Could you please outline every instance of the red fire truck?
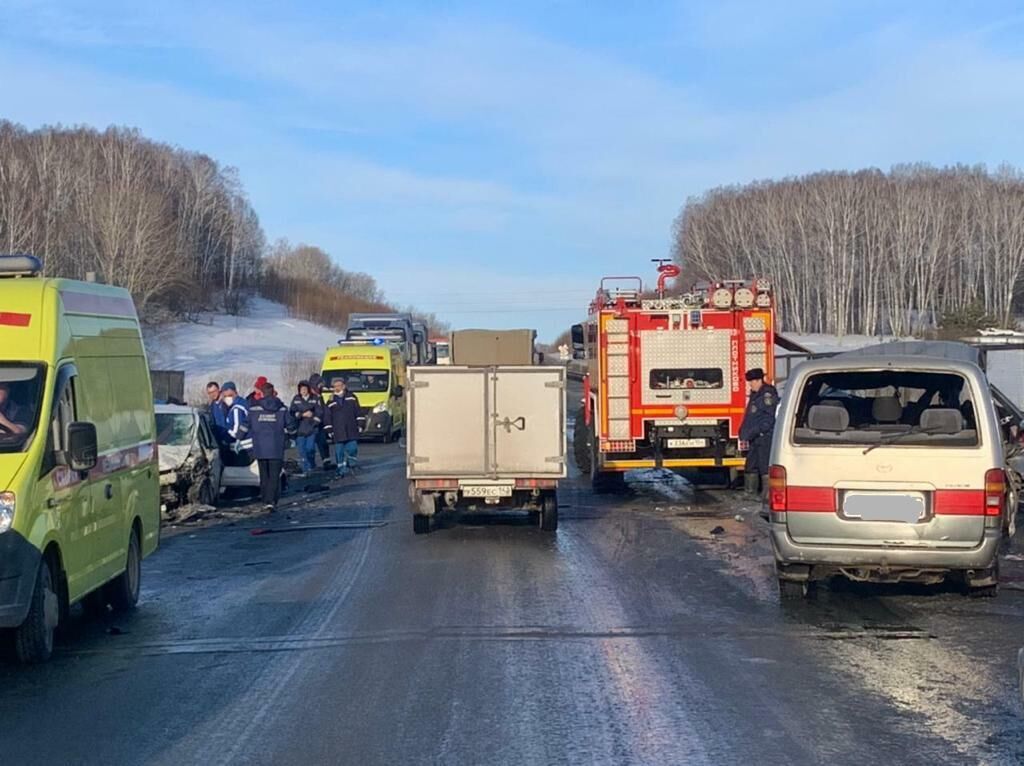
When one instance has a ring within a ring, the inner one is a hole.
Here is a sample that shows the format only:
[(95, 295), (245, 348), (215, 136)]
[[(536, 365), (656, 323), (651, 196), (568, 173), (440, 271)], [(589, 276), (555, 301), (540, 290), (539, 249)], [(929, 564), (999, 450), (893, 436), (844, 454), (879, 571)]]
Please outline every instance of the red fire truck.
[(586, 322), (573, 328), (574, 357), (587, 359), (583, 406), (575, 422), (574, 453), (579, 468), (590, 475), (595, 489), (610, 489), (621, 483), (627, 470), (655, 467), (674, 469), (710, 469), (732, 483), (745, 462), (745, 447), (737, 438), (747, 401), (745, 374), (749, 368), (762, 368), (770, 381), (774, 380), (774, 302), (770, 284), (766, 279), (740, 280), (698, 285), (687, 295), (666, 296), (666, 281), (680, 275), (677, 265), (658, 260), (658, 292), (645, 297), (640, 277), (608, 277), (603, 279)]

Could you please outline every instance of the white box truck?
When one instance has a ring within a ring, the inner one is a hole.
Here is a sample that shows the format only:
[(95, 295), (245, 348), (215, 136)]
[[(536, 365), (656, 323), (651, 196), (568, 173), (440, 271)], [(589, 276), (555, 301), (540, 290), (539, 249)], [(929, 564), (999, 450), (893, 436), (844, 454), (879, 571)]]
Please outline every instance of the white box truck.
[(486, 367), (436, 366), (409, 368), (408, 407), (407, 470), (415, 533), (429, 532), (434, 515), (446, 510), (520, 509), (534, 513), (542, 530), (555, 531), (558, 521), (557, 484), (566, 474), (566, 432), (565, 369), (560, 367), (512, 366)]

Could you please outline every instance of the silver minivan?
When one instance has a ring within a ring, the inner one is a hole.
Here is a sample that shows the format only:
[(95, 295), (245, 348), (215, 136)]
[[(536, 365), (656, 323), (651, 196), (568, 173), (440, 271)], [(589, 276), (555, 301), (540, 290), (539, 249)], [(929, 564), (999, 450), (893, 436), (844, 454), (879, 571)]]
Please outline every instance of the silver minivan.
[(986, 376), (972, 357), (974, 350), (960, 344), (922, 342), (875, 347), (870, 351), (805, 362), (788, 379), (773, 439), (768, 498), (771, 534), (781, 595), (786, 598), (806, 596), (819, 581), (839, 575), (856, 581), (938, 583), (951, 575), (976, 595), (995, 595), (998, 584), (998, 552), (1004, 536), (1012, 533), (1019, 481), (1007, 469), (1005, 443), (1009, 435)]

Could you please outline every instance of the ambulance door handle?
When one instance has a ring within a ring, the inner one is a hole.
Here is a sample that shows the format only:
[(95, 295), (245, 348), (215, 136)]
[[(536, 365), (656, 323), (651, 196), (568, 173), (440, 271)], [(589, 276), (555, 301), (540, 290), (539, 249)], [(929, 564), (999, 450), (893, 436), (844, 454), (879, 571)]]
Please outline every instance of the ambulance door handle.
[(105, 485), (104, 493), (107, 500), (111, 500), (113, 497), (113, 485), (109, 483)]

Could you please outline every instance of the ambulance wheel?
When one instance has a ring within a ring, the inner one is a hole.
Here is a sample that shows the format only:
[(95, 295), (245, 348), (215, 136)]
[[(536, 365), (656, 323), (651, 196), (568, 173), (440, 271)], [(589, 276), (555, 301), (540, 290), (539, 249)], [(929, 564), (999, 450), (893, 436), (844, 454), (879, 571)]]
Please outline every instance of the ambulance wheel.
[(432, 517), (420, 514), (413, 514), (413, 528), (414, 534), (420, 535), (427, 534), (431, 531), (431, 518)]
[(45, 662), (52, 656), (54, 641), (54, 634), (59, 622), (60, 607), (58, 595), (55, 588), (55, 578), (49, 557), (44, 555), (39, 566), (27, 616), (24, 622), (15, 630), (14, 637), (16, 657), (23, 663), (32, 664)]
[(556, 531), (558, 527), (558, 506), (557, 495), (554, 491), (545, 495), (542, 502), (542, 508), (538, 515), (539, 517), (539, 525), (542, 531), (552, 532)]
[(138, 602), (141, 582), (141, 546), (139, 538), (139, 526), (135, 524), (130, 534), (125, 570), (115, 579), (105, 586), (106, 596), (114, 612), (121, 613), (134, 609)]
[(576, 417), (573, 436), (573, 448), (576, 465), (582, 474), (589, 475), (591, 471), (592, 461), (592, 448), (590, 436), (590, 428), (585, 423), (585, 408), (581, 408)]

